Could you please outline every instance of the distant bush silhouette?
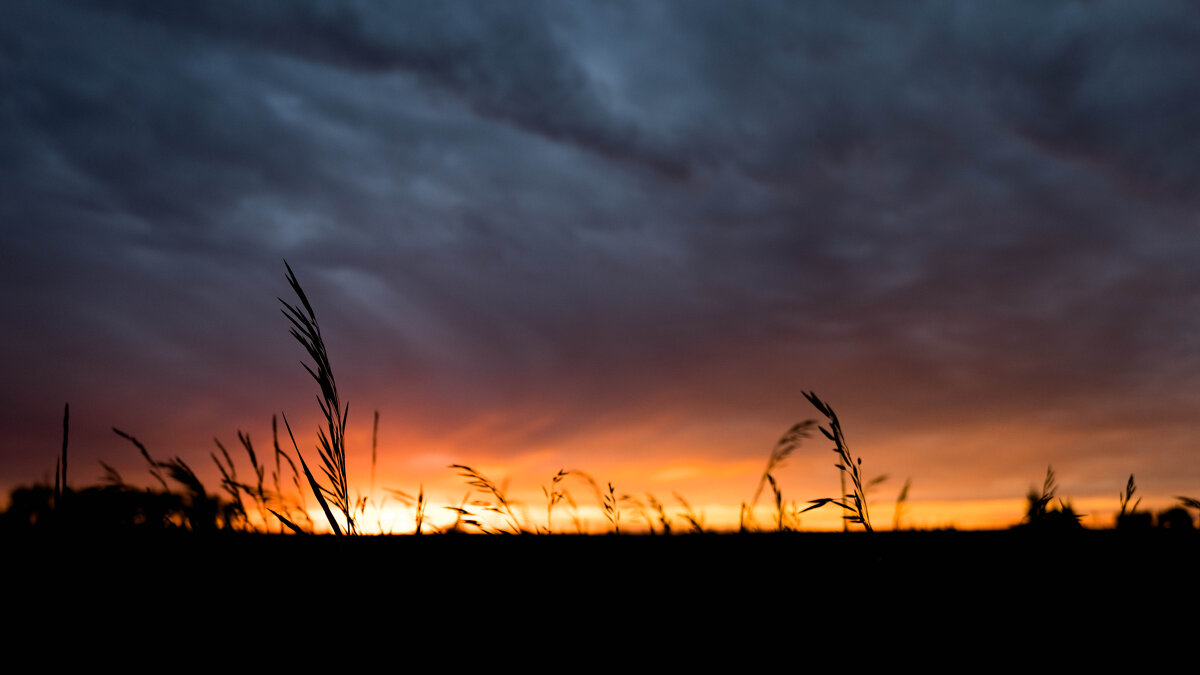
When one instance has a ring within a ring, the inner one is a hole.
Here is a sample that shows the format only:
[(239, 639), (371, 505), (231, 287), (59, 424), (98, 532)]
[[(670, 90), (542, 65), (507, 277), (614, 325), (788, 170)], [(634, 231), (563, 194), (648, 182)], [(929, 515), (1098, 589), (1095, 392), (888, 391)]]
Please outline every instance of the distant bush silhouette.
[(1075, 513), (1071, 505), (1057, 498), (1057, 508), (1054, 503), (1057, 488), (1056, 479), (1052, 467), (1048, 466), (1040, 493), (1036, 488), (1031, 488), (1027, 496), (1028, 503), (1025, 518), (1018, 527), (1039, 530), (1077, 530), (1084, 529), (1080, 521), (1081, 516)]
[(1183, 496), (1178, 496), (1177, 499), (1179, 503), (1179, 507), (1189, 513), (1189, 521), (1190, 519), (1190, 511), (1186, 511), (1189, 509), (1193, 509), (1200, 510), (1200, 500), (1191, 497)]
[(1157, 516), (1157, 523), (1160, 528), (1179, 531), (1180, 530), (1193, 530), (1195, 526), (1190, 513), (1184, 507), (1175, 507), (1162, 511)]
[(218, 527), (217, 513), (220, 508), (216, 501), (196, 502), (176, 493), (138, 489), (122, 485), (90, 487), (77, 491), (63, 490), (70, 507), (55, 507), (53, 490), (50, 486), (36, 485), (12, 490), (10, 507), (0, 519), (6, 529), (50, 528), (71, 531), (156, 530), (185, 529), (196, 531), (209, 531)]

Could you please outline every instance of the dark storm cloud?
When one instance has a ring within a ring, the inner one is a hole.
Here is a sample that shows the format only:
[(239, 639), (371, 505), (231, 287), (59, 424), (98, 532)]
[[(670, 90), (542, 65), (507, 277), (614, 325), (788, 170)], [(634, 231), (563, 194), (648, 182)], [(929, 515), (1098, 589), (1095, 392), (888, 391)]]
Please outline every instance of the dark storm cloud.
[(609, 115), (604, 102), (570, 52), (572, 46), (554, 32), (542, 2), (512, 5), (431, 3), (416, 7), (365, 2), (292, 4), (276, 3), (247, 8), (243, 3), (223, 2), (171, 7), (156, 2), (94, 3), (95, 5), (230, 44), (272, 50), (341, 69), (369, 73), (402, 71), (431, 86), (461, 97), (476, 111), (559, 141), (578, 144), (611, 157), (637, 160), (670, 175), (687, 171), (676, 160), (645, 146), (633, 121)]
[[(11, 2), (0, 11), (0, 186), (5, 295), (3, 339), (20, 364), (7, 406), (26, 417), (67, 396), (104, 400), (111, 414), (153, 401), (163, 409), (213, 407), (197, 428), (229, 415), (223, 405), (263, 415), (281, 405), (267, 383), (299, 374), (274, 305), (284, 256), (315, 295), (347, 380), (390, 396), (444, 429), (498, 404), (558, 414), (549, 437), (603, 418), (669, 408), (792, 421), (800, 388), (835, 389), (884, 425), (919, 426), (931, 418), (1042, 414), (1083, 427), (1135, 398), (1142, 412), (1182, 418), (1195, 402), (1200, 278), (1195, 216), (1200, 18), (1189, 4), (924, 3), (897, 5), (754, 3), (481, 4), (299, 3)], [(205, 403), (220, 391), (229, 404)]]

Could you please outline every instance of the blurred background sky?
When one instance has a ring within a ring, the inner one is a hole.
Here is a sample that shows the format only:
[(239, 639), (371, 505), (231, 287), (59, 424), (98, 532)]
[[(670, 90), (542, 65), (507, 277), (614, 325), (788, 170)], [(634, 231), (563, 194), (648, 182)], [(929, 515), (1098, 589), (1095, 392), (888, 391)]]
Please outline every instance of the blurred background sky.
[[(5, 2), (0, 5), (0, 339), (7, 368), (0, 396), (0, 489), (53, 478), (64, 402), (72, 405), (71, 485), (95, 484), (105, 460), (134, 482), (149, 480), (137, 451), (110, 428), (134, 433), (158, 457), (182, 456), (216, 489), (213, 436), (233, 447), (238, 428), (269, 449), (271, 415), (285, 410), (309, 452), (320, 412), (276, 296), (290, 299), (282, 260), (290, 262), (317, 310), (349, 417), (351, 486), (367, 485), (372, 411), (381, 413), (378, 484), (457, 503), (465, 488), (447, 464), (472, 464), (538, 510), (542, 487), (559, 468), (581, 468), (624, 493), (682, 494), (715, 523), (752, 495), (772, 445), (794, 422), (819, 416), (800, 393), (812, 389), (833, 405), (868, 475), (890, 474), (875, 494), (882, 515), (910, 475), (911, 524), (977, 526), (1019, 520), (1025, 493), (1053, 463), (1065, 495), (1096, 524), (1107, 524), (1130, 472), (1152, 506), (1200, 491), (1200, 9), (1188, 2), (916, 2), (895, 4), (755, 2), (472, 3), (296, 2)], [(839, 486), (828, 442), (812, 439), (778, 472), (786, 500), (834, 496)], [(837, 524), (833, 512), (805, 520), (814, 527)]]

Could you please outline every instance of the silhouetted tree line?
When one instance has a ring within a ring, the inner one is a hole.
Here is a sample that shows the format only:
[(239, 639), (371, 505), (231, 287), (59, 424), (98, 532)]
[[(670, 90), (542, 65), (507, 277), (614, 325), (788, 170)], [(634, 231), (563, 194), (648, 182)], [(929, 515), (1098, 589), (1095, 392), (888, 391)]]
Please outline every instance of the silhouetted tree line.
[(181, 494), (137, 488), (122, 484), (89, 487), (81, 490), (61, 489), (57, 495), (53, 487), (42, 485), (16, 488), (11, 492), (10, 506), (0, 517), (0, 521), (5, 529), (51, 528), (86, 531), (122, 530), (129, 529), (162, 530), (181, 529), (199, 532), (240, 529), (245, 517), (241, 506), (201, 494)]

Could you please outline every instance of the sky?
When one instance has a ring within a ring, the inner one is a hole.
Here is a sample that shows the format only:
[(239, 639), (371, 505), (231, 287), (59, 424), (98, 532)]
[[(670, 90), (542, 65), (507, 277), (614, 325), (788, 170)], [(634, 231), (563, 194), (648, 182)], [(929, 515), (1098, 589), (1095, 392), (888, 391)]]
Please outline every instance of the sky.
[[(316, 309), (342, 398), (350, 403), (348, 463), (352, 487), (368, 490), (372, 415), (381, 414), (375, 484), (457, 503), (466, 489), (449, 464), (469, 464), (501, 483), (534, 515), (558, 469), (581, 469), (619, 491), (672, 503), (677, 492), (717, 525), (752, 496), (774, 442), (795, 422), (821, 417), (802, 395), (811, 390), (832, 405), (867, 476), (889, 475), (871, 494), (882, 522), (908, 477), (910, 525), (977, 527), (1017, 521), (1027, 492), (1053, 464), (1060, 490), (1092, 524), (1107, 524), (1130, 473), (1155, 508), (1200, 490), (1200, 9), (1187, 2), (948, 2), (864, 3), (718, 2), (506, 3), (9, 1), (0, 5), (0, 329), (7, 374), (0, 396), (0, 488), (53, 479), (65, 403), (71, 403), (71, 485), (98, 483), (103, 459), (133, 483), (149, 480), (140, 456), (112, 427), (137, 436), (158, 458), (183, 457), (215, 491), (214, 437), (232, 449), (240, 429), (269, 449), (271, 416), (287, 412), (304, 453), (314, 453), (320, 410), (277, 298), (292, 301), (283, 262), (291, 264)], [(840, 490), (829, 442), (807, 439), (777, 474), (784, 499), (802, 503)], [(837, 526), (829, 510), (803, 514), (809, 527)]]

